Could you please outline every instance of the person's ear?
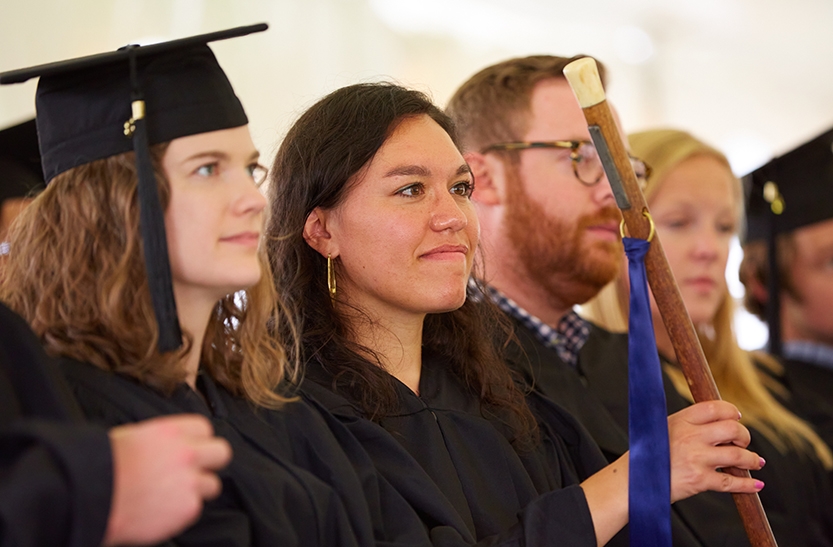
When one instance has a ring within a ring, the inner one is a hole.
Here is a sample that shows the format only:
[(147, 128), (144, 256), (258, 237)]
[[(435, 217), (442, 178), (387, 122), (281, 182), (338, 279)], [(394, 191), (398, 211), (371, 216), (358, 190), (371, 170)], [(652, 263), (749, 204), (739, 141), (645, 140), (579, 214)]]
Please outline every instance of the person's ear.
[(747, 282), (746, 290), (750, 291), (753, 298), (758, 302), (765, 304), (768, 300), (768, 290), (764, 283), (760, 282), (762, 281), (753, 275)]
[(327, 228), (330, 212), (317, 206), (308, 216), (304, 225), (303, 236), (308, 245), (309, 245), (323, 256), (337, 256), (338, 252), (336, 244)]
[(472, 195), (472, 200), (481, 205), (490, 206), (500, 205), (503, 201), (503, 196), (505, 195), (503, 186), (504, 172), (502, 163), (493, 158), (490, 158), (483, 154), (475, 152), (469, 152), (464, 154), (464, 158), (472, 171), (475, 185)]

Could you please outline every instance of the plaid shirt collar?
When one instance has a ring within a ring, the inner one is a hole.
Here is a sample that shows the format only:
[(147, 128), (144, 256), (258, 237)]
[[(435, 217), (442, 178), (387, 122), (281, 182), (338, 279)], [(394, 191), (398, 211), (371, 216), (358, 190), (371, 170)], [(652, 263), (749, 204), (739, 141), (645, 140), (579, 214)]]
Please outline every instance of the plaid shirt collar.
[(578, 368), (578, 354), (590, 335), (590, 324), (572, 310), (561, 319), (555, 329), (522, 308), (515, 302), (493, 287), (485, 286), (485, 292), (496, 304), (502, 310), (517, 320), (532, 332), (538, 341), (545, 346), (555, 350), (564, 363), (574, 368)]

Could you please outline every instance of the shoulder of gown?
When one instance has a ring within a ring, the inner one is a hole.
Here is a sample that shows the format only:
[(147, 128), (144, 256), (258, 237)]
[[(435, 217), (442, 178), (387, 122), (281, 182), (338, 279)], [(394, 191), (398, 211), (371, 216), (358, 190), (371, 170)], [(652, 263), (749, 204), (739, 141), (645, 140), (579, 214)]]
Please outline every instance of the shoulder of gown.
[(379, 473), (404, 497), (425, 523), (435, 545), (547, 545), (561, 542), (565, 545), (596, 545), (592, 522), (582, 489), (575, 482), (560, 488), (558, 467), (550, 468), (540, 462), (542, 453), (520, 455), (514, 451), (504, 432), (479, 413), (479, 402), (472, 400), (454, 379), (430, 362), (419, 385), (426, 399), (418, 397), (404, 387), (399, 391), (403, 399), (400, 411), (377, 422), (367, 419), (355, 405), (340, 393), (334, 392), (328, 379), (312, 373), (301, 387), (305, 395), (316, 401), (344, 425), (369, 455)]
[(197, 412), (211, 420), (215, 433), (229, 441), (233, 451), (232, 463), (218, 473), (224, 487), (218, 499), (207, 502), (199, 521), (172, 541), (177, 545), (280, 545), (299, 546), (314, 545), (348, 547), (375, 544), (371, 524), (347, 510), (338, 492), (315, 474), (316, 469), (306, 469), (292, 461), (292, 439), (278, 436), (251, 403), (233, 396), (208, 378), (200, 379), (207, 403), (189, 388), (182, 386), (168, 396), (131, 378), (101, 370), (91, 365), (63, 359), (62, 367), (82, 407), (92, 419), (112, 425), (134, 422), (159, 416), (187, 412)]

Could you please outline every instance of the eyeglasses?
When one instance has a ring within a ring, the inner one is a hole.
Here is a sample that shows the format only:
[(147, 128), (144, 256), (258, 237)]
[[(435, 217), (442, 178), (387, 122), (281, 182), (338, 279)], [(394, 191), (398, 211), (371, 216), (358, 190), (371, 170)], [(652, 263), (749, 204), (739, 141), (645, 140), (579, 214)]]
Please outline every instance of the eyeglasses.
[[(572, 166), (575, 177), (583, 184), (587, 186), (592, 186), (598, 183), (604, 174), (604, 170), (598, 152), (592, 142), (575, 140), (569, 141), (559, 141), (525, 142), (521, 141), (493, 144), (482, 149), (480, 153), (486, 153), (492, 151), (511, 151), (540, 148), (569, 149)], [(644, 185), (651, 173), (651, 167), (641, 159), (629, 155), (634, 172), (640, 183)]]

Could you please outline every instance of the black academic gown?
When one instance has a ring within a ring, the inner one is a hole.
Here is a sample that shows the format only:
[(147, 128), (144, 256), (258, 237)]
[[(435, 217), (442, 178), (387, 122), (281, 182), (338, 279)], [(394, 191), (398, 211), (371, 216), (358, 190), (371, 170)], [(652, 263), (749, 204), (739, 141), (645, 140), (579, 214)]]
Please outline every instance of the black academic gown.
[[(532, 389), (528, 397), (531, 406), (537, 407), (540, 400), (554, 401), (575, 416), (587, 429), (611, 462), (628, 450), (627, 418), (628, 414), (627, 347), (627, 335), (612, 333), (592, 324), (590, 336), (579, 355), (579, 366), (581, 373), (561, 360), (556, 351), (541, 344), (526, 327), (516, 321), (513, 326), (519, 343), (510, 345), (507, 351), (507, 361)], [(733, 500), (729, 494), (706, 492), (675, 503), (672, 507), (672, 533), (675, 546), (735, 547), (749, 545)], [(666, 395), (670, 409), (678, 410), (687, 404), (665, 377)]]
[[(817, 459), (791, 450), (784, 454), (758, 434), (753, 440), (757, 440), (753, 449), (761, 454), (769, 462), (762, 471), (753, 473), (767, 484), (766, 488), (760, 493), (766, 509), (774, 504), (779, 512), (787, 516), (795, 529), (794, 534), (796, 538), (807, 538), (806, 545), (833, 545), (833, 474), (825, 470)], [(811, 424), (822, 439), (830, 446), (833, 441), (833, 403), (824, 388), (833, 389), (833, 371), (807, 363), (789, 360), (784, 362), (784, 375), (776, 375), (768, 368), (758, 364), (759, 371), (782, 385), (788, 394), (786, 398), (780, 393), (773, 394), (788, 409)], [(767, 498), (767, 490), (772, 490)]]
[(785, 386), (790, 394), (789, 399), (785, 402), (790, 409), (813, 425), (819, 435), (829, 446), (833, 448), (833, 368), (827, 368), (816, 364), (795, 360), (782, 360), (784, 374), (779, 379)]
[(44, 353), (37, 338), (23, 319), (0, 303), (0, 547), (54, 545), (79, 547), (100, 545), (106, 528), (112, 492), (112, 462), (108, 435), (103, 428), (86, 425), (77, 421), (71, 399), (53, 368), (54, 364)]
[(580, 425), (565, 412), (553, 404), (545, 404), (549, 419), (544, 425), (543, 442), (533, 449), (516, 449), (510, 444), (508, 431), (481, 414), (478, 397), (464, 389), (440, 357), (426, 354), (423, 358), (419, 397), (403, 384), (396, 382), (400, 409), (376, 423), (366, 418), (355, 403), (332, 386), (332, 378), (319, 363), (308, 364), (302, 391), (322, 404), (349, 429), (371, 457), (381, 475), (391, 483), (421, 517), (435, 545), (569, 546), (596, 545), (592, 522), (580, 482), (606, 464), (604, 457)]
[[(751, 471), (751, 475), (765, 483), (765, 488), (758, 494), (767, 513), (773, 532), (780, 547), (798, 546), (815, 547), (833, 547), (833, 490), (828, 472), (815, 456), (790, 449), (785, 454), (753, 427), (747, 426), (752, 437), (748, 449), (762, 456), (768, 462), (761, 470)], [(677, 398), (674, 404), (681, 405), (677, 408), (669, 408), (670, 413), (689, 405), (685, 399)]]
[(171, 542), (176, 545), (341, 546), (397, 545), (427, 545), (427, 537), (417, 518), (406, 511), (402, 524), (379, 516), (372, 512), (380, 510), (378, 506), (369, 509), (362, 491), (375, 486), (363, 483), (368, 477), (358, 477), (318, 411), (301, 401), (289, 403), (279, 411), (256, 410), (251, 404), (230, 394), (202, 373), (197, 380), (202, 397), (183, 383), (169, 397), (130, 378), (102, 371), (90, 365), (66, 359), (60, 363), (88, 419), (111, 426), (174, 413), (199, 413), (211, 420), (216, 434), (228, 440), (234, 453), (231, 465), (219, 472), (224, 489), (218, 499), (207, 503), (199, 521)]

